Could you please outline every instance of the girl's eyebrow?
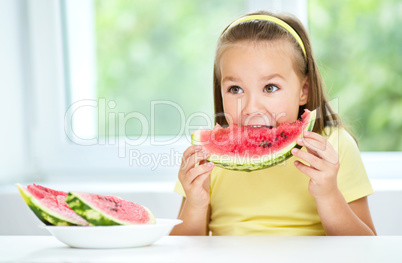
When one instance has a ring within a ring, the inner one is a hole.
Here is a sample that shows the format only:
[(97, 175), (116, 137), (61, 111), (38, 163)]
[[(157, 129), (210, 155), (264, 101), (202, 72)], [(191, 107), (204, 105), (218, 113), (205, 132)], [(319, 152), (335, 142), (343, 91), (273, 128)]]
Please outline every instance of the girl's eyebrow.
[(222, 79), (222, 83), (225, 82), (229, 81), (232, 82), (240, 81), (234, 77), (230, 76), (227, 76)]
[(275, 73), (270, 75), (269, 75), (261, 79), (265, 80), (269, 80), (275, 78), (280, 78), (284, 80), (286, 79), (281, 75), (279, 73)]
[[(269, 80), (275, 78), (280, 78), (284, 80), (286, 80), (283, 76), (278, 73), (273, 73), (275, 74), (268, 75), (262, 78), (262, 80), (267, 81), (265, 80)], [(222, 83), (229, 81), (232, 82), (236, 82), (241, 81), (236, 78), (232, 76), (227, 76), (222, 79)]]

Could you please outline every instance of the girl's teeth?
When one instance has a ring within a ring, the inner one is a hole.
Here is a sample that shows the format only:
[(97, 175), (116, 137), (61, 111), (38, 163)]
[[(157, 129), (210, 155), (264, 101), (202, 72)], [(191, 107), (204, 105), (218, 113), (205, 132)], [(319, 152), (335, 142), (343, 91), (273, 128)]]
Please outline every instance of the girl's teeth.
[(263, 127), (272, 129), (273, 127), (274, 126), (262, 125), (250, 125), (250, 127), (258, 128)]

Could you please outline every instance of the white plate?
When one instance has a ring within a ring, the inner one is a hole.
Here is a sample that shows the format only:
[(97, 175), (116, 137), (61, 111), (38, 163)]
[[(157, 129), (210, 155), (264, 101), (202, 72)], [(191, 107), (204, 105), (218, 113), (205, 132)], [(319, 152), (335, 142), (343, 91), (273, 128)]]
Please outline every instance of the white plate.
[(42, 226), (45, 228), (60, 241), (69, 246), (79, 248), (120, 248), (137, 247), (150, 245), (162, 237), (169, 234), (172, 228), (176, 225), (182, 223), (182, 220), (176, 219), (156, 219), (156, 224), (132, 225), (104, 226)]

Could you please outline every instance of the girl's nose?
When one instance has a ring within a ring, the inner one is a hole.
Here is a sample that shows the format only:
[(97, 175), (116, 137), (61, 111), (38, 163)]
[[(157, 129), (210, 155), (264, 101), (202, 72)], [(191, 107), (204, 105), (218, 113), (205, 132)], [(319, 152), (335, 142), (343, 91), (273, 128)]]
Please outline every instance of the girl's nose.
[(267, 109), (266, 101), (264, 101), (258, 96), (248, 96), (250, 97), (243, 98), (241, 107), (242, 111), (242, 121), (243, 125), (267, 125), (271, 126), (275, 124), (270, 113)]
[(260, 115), (266, 115), (267, 113), (266, 106), (263, 101), (258, 98), (259, 97), (255, 95), (253, 96), (248, 96), (239, 102), (243, 105), (239, 105), (237, 106), (241, 106), (243, 116)]

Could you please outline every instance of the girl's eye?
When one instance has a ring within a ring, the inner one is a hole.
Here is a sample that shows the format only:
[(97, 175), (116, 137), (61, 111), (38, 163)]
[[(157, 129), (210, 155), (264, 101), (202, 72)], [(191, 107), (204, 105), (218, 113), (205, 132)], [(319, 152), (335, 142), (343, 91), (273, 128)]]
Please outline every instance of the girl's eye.
[(269, 84), (264, 87), (264, 92), (271, 93), (276, 91), (277, 89), (278, 91), (278, 87), (272, 84)]
[(243, 91), (240, 87), (236, 86), (231, 86), (233, 87), (230, 87), (228, 91), (233, 94), (243, 93)]

